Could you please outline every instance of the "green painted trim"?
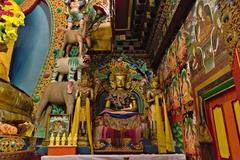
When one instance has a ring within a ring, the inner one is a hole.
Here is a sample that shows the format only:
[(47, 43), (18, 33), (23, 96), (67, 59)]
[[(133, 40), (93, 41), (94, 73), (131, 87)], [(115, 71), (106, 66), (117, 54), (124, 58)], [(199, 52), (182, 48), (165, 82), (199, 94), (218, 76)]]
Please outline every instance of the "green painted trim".
[(24, 3), (25, 0), (13, 0), (19, 5), (23, 3)]
[(229, 79), (218, 86), (215, 87), (215, 88), (208, 91), (201, 95), (202, 99), (205, 101), (210, 98), (228, 89), (233, 87), (235, 84), (234, 85), (234, 81), (231, 77), (231, 79)]
[(54, 46), (55, 33), (54, 31), (56, 27), (55, 24), (55, 18), (54, 7), (51, 1), (52, 0), (46, 0), (47, 5), (49, 9), (51, 17), (50, 19), (51, 25), (50, 31), (51, 31), (50, 39), (50, 43), (48, 51), (47, 51), (48, 53), (44, 61), (44, 63), (42, 67), (40, 75), (37, 82), (35, 84), (35, 88), (31, 96), (35, 96), (41, 86), (40, 86), (42, 82), (44, 73), (47, 67), (48, 62), (49, 64), (50, 54), (54, 52), (53, 44)]

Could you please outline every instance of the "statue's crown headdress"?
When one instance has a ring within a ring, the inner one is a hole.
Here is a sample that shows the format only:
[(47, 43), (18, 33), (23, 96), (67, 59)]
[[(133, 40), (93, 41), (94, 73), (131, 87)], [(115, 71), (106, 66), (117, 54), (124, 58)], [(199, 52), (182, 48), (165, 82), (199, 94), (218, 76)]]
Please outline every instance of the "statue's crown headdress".
[(88, 80), (89, 79), (87, 73), (85, 72), (81, 77), (81, 81), (86, 80)]
[(128, 69), (126, 63), (127, 62), (121, 61), (117, 61), (115, 60), (111, 62), (110, 65), (110, 70), (112, 75), (127, 75), (128, 73)]
[(159, 80), (158, 76), (154, 76), (151, 80), (151, 82), (159, 82)]

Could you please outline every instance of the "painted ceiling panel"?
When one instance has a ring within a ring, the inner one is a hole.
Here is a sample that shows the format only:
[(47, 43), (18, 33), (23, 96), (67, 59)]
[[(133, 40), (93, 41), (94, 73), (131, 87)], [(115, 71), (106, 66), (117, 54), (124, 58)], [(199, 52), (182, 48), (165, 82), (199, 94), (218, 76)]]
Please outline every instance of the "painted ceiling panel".
[(129, 30), (130, 28), (130, 22), (131, 14), (132, 10), (130, 9), (133, 7), (131, 7), (133, 0), (115, 0), (115, 30)]

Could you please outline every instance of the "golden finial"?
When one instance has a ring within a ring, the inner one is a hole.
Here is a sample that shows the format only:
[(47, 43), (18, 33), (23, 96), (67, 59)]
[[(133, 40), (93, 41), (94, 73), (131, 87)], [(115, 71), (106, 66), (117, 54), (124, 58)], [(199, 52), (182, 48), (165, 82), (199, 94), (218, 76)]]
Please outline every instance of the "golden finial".
[(53, 146), (54, 144), (54, 135), (55, 134), (51, 133), (49, 146)]
[(68, 146), (71, 146), (72, 144), (72, 137), (71, 132), (68, 137)]
[(66, 142), (66, 136), (64, 132), (61, 139), (61, 145), (64, 146)]
[(73, 146), (77, 146), (77, 134), (78, 133), (74, 134), (73, 141)]
[(56, 144), (54, 145), (59, 146), (60, 140), (60, 134), (58, 133), (56, 137)]

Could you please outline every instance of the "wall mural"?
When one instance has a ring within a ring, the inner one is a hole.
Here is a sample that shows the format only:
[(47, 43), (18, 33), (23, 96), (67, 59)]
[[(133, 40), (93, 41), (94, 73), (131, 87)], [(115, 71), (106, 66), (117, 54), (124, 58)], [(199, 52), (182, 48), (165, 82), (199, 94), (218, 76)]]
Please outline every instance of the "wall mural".
[[(169, 107), (168, 109), (171, 119), (174, 137), (176, 144), (182, 152), (184, 151), (189, 156), (197, 158), (199, 154), (197, 134), (198, 132), (197, 127), (196, 114), (194, 111), (194, 102), (191, 84), (195, 81), (199, 80), (208, 73), (225, 61), (228, 61), (231, 57), (224, 42), (224, 31), (222, 23), (221, 13), (219, 9), (219, 4), (217, 1), (201, 0), (197, 0), (194, 7), (192, 9), (183, 25), (177, 34), (175, 39), (167, 50), (165, 55), (159, 68), (159, 73), (161, 86), (165, 91), (168, 96), (167, 102)], [(184, 140), (180, 139), (184, 137)]]
[(226, 47), (224, 42), (222, 22), (221, 21), (221, 13), (217, 1), (213, 1), (209, 2), (205, 0), (198, 0), (196, 4), (183, 26), (183, 30), (186, 31), (189, 36), (191, 44), (188, 54), (188, 59), (191, 64), (191, 68), (193, 75), (193, 81), (197, 80), (200, 77), (211, 71), (214, 68), (224, 61), (230, 58), (229, 53)]

